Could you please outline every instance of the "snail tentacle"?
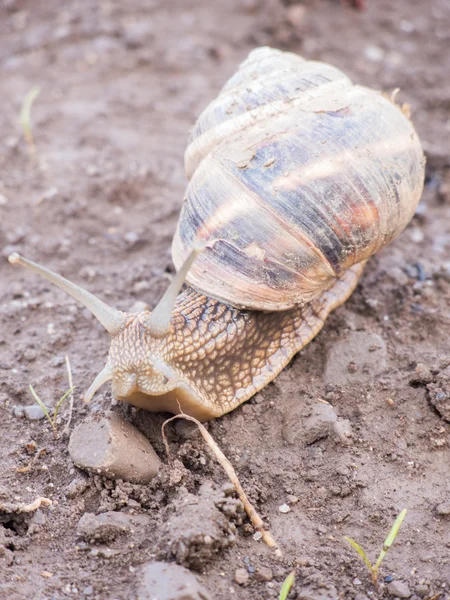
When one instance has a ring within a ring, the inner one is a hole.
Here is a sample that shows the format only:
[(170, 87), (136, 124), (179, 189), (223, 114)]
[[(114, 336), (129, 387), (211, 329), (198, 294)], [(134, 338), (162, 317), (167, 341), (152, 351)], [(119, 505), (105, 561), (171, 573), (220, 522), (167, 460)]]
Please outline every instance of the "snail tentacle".
[(163, 296), (148, 318), (145, 324), (146, 328), (154, 337), (159, 338), (164, 337), (169, 332), (171, 316), (177, 297), (183, 286), (188, 272), (193, 263), (202, 249), (201, 247), (196, 247), (191, 252), (185, 261), (175, 275)]
[(50, 281), (85, 306), (98, 320), (111, 335), (117, 334), (125, 323), (126, 318), (126, 314), (109, 306), (91, 293), (65, 278), (36, 263), (21, 256), (17, 253), (13, 253), (7, 258), (11, 264), (19, 264), (28, 268)]

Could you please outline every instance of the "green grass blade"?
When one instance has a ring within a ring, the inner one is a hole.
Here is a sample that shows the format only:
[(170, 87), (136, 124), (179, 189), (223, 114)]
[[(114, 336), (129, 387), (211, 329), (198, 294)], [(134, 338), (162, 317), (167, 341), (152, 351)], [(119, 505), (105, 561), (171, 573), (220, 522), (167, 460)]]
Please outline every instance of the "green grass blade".
[(283, 583), (280, 594), (279, 599), (280, 600), (286, 600), (289, 593), (294, 583), (295, 579), (295, 571), (292, 571), (286, 578)]
[(364, 562), (371, 573), (373, 572), (373, 568), (364, 550), (356, 541), (351, 538), (346, 536), (344, 539), (351, 544), (351, 545), (355, 550), (361, 557)]
[(60, 407), (64, 401), (68, 396), (75, 388), (76, 387), (72, 387), (64, 394), (56, 404), (54, 409), (53, 420), (55, 423), (58, 413)]
[(30, 383), (29, 387), (32, 394), (35, 400), (39, 406), (40, 406), (48, 420), (53, 430), (53, 428), (54, 428), (52, 420), (49, 413), (47, 409), (38, 395), (35, 391), (32, 385)]
[(395, 521), (389, 533), (384, 542), (382, 551), (381, 551), (374, 568), (374, 571), (377, 572), (385, 556), (390, 548), (394, 542), (398, 533), (402, 523), (406, 515), (407, 511), (406, 509), (403, 509)]

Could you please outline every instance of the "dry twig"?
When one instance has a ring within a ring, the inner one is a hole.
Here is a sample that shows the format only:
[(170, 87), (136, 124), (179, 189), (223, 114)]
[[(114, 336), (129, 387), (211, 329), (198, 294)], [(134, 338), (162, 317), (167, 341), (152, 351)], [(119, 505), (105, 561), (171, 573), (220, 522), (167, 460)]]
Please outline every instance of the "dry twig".
[(228, 476), (234, 487), (254, 528), (261, 533), (263, 541), (270, 547), (274, 549), (277, 556), (281, 557), (282, 553), (271, 533), (265, 529), (262, 519), (247, 497), (240, 483), (237, 475), (231, 463), (223, 453), (213, 438), (202, 424), (195, 418), (181, 412), (181, 413), (170, 418), (165, 421), (162, 426), (162, 436), (167, 455), (170, 457), (170, 451), (164, 429), (167, 424), (176, 419), (181, 418), (195, 423), (199, 429), (203, 438)]
[(53, 502), (49, 499), (44, 497), (39, 497), (30, 504), (20, 503), (11, 503), (7, 502), (3, 503), (0, 503), (0, 511), (4, 512), (8, 514), (13, 513), (28, 513), (33, 512), (37, 510), (42, 506), (51, 506)]

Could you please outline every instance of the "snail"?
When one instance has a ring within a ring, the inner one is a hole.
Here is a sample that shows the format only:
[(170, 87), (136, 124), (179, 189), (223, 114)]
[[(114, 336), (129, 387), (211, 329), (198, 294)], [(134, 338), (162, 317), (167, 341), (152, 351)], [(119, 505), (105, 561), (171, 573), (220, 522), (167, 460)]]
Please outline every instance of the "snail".
[(83, 396), (87, 402), (105, 382), (112, 381), (113, 396), (151, 411), (183, 412), (202, 421), (221, 416), (237, 407), (270, 382), (321, 329), (329, 313), (348, 298), (356, 286), (368, 258), (391, 241), (405, 228), (415, 212), (423, 188), (425, 160), (419, 139), (405, 109), (380, 92), (355, 84), (337, 68), (321, 62), (308, 61), (294, 54), (265, 47), (253, 51), (195, 123), (185, 154), (185, 168), (189, 181), (172, 247), (172, 256), (177, 272), (155, 310), (132, 314), (116, 310), (64, 278), (14, 253), (9, 262), (25, 265), (47, 278), (86, 306), (112, 336), (107, 363)]

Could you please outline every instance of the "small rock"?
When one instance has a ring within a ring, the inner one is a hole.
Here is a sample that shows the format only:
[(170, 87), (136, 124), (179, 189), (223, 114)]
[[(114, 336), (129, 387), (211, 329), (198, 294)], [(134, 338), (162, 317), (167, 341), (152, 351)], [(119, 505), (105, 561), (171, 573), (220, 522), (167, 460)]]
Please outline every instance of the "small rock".
[(61, 366), (65, 363), (65, 359), (64, 356), (55, 356), (51, 361), (50, 365), (54, 368), (56, 368)]
[(235, 582), (239, 585), (243, 586), (247, 584), (249, 580), (249, 574), (246, 568), (239, 568), (235, 570), (234, 578)]
[(363, 52), (366, 59), (372, 62), (379, 62), (383, 59), (385, 54), (383, 50), (379, 47), (374, 45), (370, 45), (365, 47)]
[(134, 246), (140, 241), (140, 237), (138, 233), (133, 231), (128, 231), (130, 232), (125, 233), (124, 238), (126, 243), (130, 246)]
[(348, 446), (352, 445), (353, 441), (353, 435), (350, 421), (347, 419), (339, 419), (334, 423), (332, 427), (338, 441), (343, 445)]
[(112, 511), (97, 515), (90, 513), (84, 513), (79, 522), (77, 528), (77, 534), (86, 541), (91, 543), (95, 542), (104, 543), (108, 543), (114, 540), (120, 535), (130, 533), (135, 529), (144, 528), (149, 525), (150, 519), (147, 515), (131, 515), (117, 511)]
[(23, 418), (24, 416), (24, 407), (20, 406), (14, 406), (13, 409), (13, 416), (17, 418)]
[(429, 590), (429, 589), (428, 585), (424, 584), (419, 584), (415, 586), (415, 592), (418, 596), (422, 598), (426, 596), (428, 594)]
[(279, 512), (285, 514), (290, 512), (291, 510), (290, 506), (289, 505), (285, 503), (278, 507)]
[(256, 569), (255, 574), (255, 579), (258, 581), (262, 581), (267, 582), (272, 580), (273, 578), (273, 573), (271, 569), (267, 567), (261, 566)]
[(315, 585), (311, 585), (298, 590), (297, 595), (298, 600), (336, 600), (339, 596), (339, 595), (335, 587), (332, 585), (328, 587), (316, 587)]
[(153, 600), (156, 598), (159, 600), (212, 600), (210, 595), (202, 585), (198, 581), (195, 575), (185, 568), (173, 563), (156, 562), (144, 564), (137, 573), (136, 600)]
[(72, 431), (69, 443), (69, 452), (72, 459), (77, 466), (114, 479), (118, 478), (137, 483), (148, 483), (158, 472), (160, 465), (160, 461), (147, 439), (130, 423), (115, 413), (107, 413), (104, 417), (91, 419), (82, 423)]
[(387, 590), (390, 595), (399, 598), (409, 598), (412, 594), (407, 584), (403, 582), (398, 580), (394, 580), (387, 585)]
[(404, 270), (400, 267), (398, 266), (393, 266), (388, 270), (388, 274), (399, 286), (403, 286), (407, 285), (409, 280), (408, 276)]
[[(27, 406), (23, 407), (23, 415), (27, 420), (31, 421), (35, 421), (40, 420), (46, 417), (44, 410), (38, 405)], [(50, 415), (52, 410), (48, 407), (46, 407)]]
[(8, 204), (8, 200), (7, 197), (2, 194), (0, 194), (0, 206), (6, 206)]
[(33, 349), (29, 348), (28, 348), (24, 351), (23, 356), (24, 360), (28, 362), (33, 362), (36, 358), (36, 353)]
[(89, 486), (89, 484), (87, 480), (79, 478), (74, 478), (68, 486), (66, 494), (68, 498), (72, 499), (82, 494)]
[(305, 409), (301, 407), (294, 407), (288, 414), (282, 428), (282, 436), (287, 443), (293, 444), (299, 441), (304, 444), (309, 445), (320, 439), (327, 438), (338, 417), (334, 409), (329, 403), (317, 402), (305, 413)]
[(440, 504), (436, 507), (436, 510), (437, 514), (443, 516), (450, 515), (450, 501), (447, 501)]
[(82, 590), (81, 594), (85, 596), (89, 596), (93, 595), (94, 591), (94, 589), (92, 585), (90, 585), (88, 586)]
[(135, 293), (139, 293), (143, 292), (148, 291), (152, 288), (151, 283), (149, 280), (141, 280), (139, 281), (138, 281), (133, 285), (132, 290)]
[[(385, 370), (387, 365), (387, 351), (385, 342), (380, 336), (373, 333), (356, 331), (350, 333), (346, 338), (335, 343), (329, 350), (324, 374), (325, 384), (343, 386), (348, 384), (367, 381), (374, 378)], [(350, 370), (349, 365), (353, 366)]]
[(152, 24), (146, 20), (138, 21), (132, 24), (126, 26), (124, 33), (125, 42), (127, 47), (131, 49), (135, 49), (149, 45), (154, 37), (154, 34)]

